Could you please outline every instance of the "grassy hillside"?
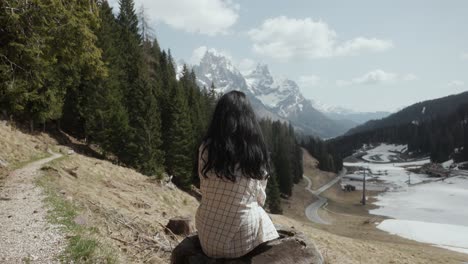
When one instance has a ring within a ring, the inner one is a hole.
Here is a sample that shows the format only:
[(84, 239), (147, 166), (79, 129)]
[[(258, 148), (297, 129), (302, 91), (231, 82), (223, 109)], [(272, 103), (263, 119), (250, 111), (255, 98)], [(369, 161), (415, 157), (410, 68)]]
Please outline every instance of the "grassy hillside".
[[(196, 199), (170, 184), (166, 184), (142, 175), (130, 169), (115, 165), (108, 161), (92, 158), (76, 153), (69, 155), (69, 148), (61, 145), (45, 134), (31, 135), (25, 134), (2, 123), (0, 127), (0, 142), (2, 158), (10, 164), (20, 164), (45, 153), (47, 146), (56, 152), (64, 153), (62, 157), (43, 167), (44, 174), (37, 183), (43, 187), (48, 197), (45, 201), (51, 206), (50, 215), (50, 222), (62, 224), (68, 240), (68, 246), (64, 255), (65, 260), (85, 260), (89, 263), (101, 262), (108, 263), (168, 263), (171, 250), (182, 238), (169, 235), (164, 232), (164, 226), (171, 217), (184, 216), (194, 217), (198, 204)], [(271, 215), (275, 223), (293, 227), (306, 233), (317, 245), (329, 263), (460, 263), (463, 259), (464, 255), (406, 240), (376, 230), (374, 224), (364, 224), (369, 217), (364, 210), (351, 210), (356, 207), (351, 198), (345, 196), (336, 189), (326, 193), (330, 201), (329, 210), (321, 212), (321, 216), (334, 223), (328, 227), (311, 223), (304, 217), (304, 207), (315, 199), (304, 190), (306, 183), (303, 181), (294, 187), (292, 199), (283, 201), (284, 215)], [(304, 161), (305, 175), (311, 178), (314, 186), (319, 186), (333, 177), (333, 174), (320, 171), (316, 168), (316, 161), (305, 152)], [(347, 213), (340, 212), (340, 208), (352, 208)]]

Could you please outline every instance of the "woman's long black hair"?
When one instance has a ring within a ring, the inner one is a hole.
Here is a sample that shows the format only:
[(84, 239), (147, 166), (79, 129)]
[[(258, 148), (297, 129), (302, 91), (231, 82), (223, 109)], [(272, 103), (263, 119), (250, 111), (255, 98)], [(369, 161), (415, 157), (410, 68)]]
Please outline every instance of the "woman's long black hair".
[(202, 174), (206, 177), (208, 172), (213, 171), (217, 177), (224, 178), (236, 182), (236, 170), (240, 170), (243, 176), (255, 179), (265, 179), (270, 171), (269, 158), (267, 149), (260, 126), (253, 110), (245, 94), (239, 91), (232, 91), (223, 95), (219, 100), (214, 111), (211, 123), (204, 139), (204, 148), (201, 150), (203, 155), (207, 150), (207, 160), (204, 160), (204, 165), (201, 170)]

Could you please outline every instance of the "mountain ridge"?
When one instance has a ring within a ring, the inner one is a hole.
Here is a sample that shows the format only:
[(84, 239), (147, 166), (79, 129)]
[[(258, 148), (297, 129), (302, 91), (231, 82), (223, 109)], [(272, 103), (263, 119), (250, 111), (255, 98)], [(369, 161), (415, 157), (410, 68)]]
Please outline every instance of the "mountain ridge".
[(468, 102), (468, 91), (457, 94), (454, 94), (439, 98), (419, 102), (406, 107), (399, 111), (390, 115), (388, 117), (377, 120), (371, 120), (363, 124), (349, 130), (345, 135), (352, 135), (357, 133), (369, 131), (375, 129), (391, 126), (400, 125), (408, 123), (420, 123), (430, 119), (446, 116), (454, 112), (464, 103)]
[(294, 127), (304, 134), (310, 134), (321, 137), (326, 138), (334, 137), (342, 134), (347, 131), (350, 127), (331, 119), (313, 107), (311, 100), (307, 99), (303, 96), (297, 83), (292, 80), (285, 78), (276, 78), (270, 72), (267, 64), (258, 64), (254, 70), (244, 75), (237, 69), (229, 59), (214, 50), (210, 49), (205, 54), (197, 65), (192, 66), (200, 86), (209, 87), (213, 81), (218, 92), (223, 93), (232, 90), (239, 90), (245, 93), (251, 101), (256, 113), (262, 118), (266, 117), (273, 120), (290, 121)]

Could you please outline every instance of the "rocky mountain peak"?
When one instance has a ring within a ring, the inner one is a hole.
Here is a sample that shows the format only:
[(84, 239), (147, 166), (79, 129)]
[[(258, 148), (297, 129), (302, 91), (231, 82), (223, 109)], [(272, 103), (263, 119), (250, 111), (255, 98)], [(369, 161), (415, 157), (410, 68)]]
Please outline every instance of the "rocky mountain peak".
[(212, 81), (219, 92), (223, 93), (230, 90), (238, 90), (245, 91), (248, 89), (244, 78), (240, 72), (233, 64), (230, 59), (221, 53), (213, 49), (208, 49), (205, 53), (198, 65), (194, 65), (193, 68), (197, 76), (198, 81), (200, 86), (210, 87)]

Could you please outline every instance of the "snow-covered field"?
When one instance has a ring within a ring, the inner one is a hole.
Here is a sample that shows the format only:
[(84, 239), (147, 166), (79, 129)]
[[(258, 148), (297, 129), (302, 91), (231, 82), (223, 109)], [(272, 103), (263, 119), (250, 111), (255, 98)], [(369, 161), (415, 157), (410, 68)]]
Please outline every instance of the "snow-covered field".
[[(377, 179), (380, 187), (385, 186), (386, 191), (378, 195), (375, 204), (380, 207), (369, 212), (372, 214), (386, 216), (394, 219), (385, 220), (377, 226), (379, 229), (410, 239), (461, 252), (468, 254), (468, 176), (460, 170), (459, 176), (449, 178), (443, 181), (436, 178), (431, 178), (424, 174), (418, 174), (407, 171), (405, 168), (417, 167), (429, 162), (429, 159), (425, 159), (408, 162), (400, 162), (388, 163), (394, 160), (395, 150), (403, 150), (405, 146), (387, 145), (383, 144), (374, 149), (366, 150), (367, 154), (361, 158), (372, 162), (344, 163), (348, 167), (358, 167), (368, 169), (366, 180)], [(363, 171), (357, 171), (344, 177), (349, 179), (362, 180)], [(379, 163), (369, 157), (377, 155), (383, 160)], [(453, 163), (449, 161), (443, 165), (448, 167)], [(359, 187), (362, 183), (356, 182), (355, 186)], [(366, 185), (372, 186), (370, 182)], [(385, 159), (387, 163), (383, 163)], [(408, 184), (409, 179), (411, 184)]]
[(384, 144), (380, 144), (380, 145), (374, 148), (365, 151), (368, 153), (362, 157), (363, 160), (371, 162), (379, 162), (386, 163), (398, 160), (398, 153), (401, 153), (407, 150), (407, 145)]
[(398, 235), (405, 238), (431, 244), (451, 250), (468, 254), (468, 227), (466, 226), (433, 223), (429, 222), (405, 220), (390, 219), (384, 221), (378, 225), (379, 229), (386, 231), (392, 234)]

